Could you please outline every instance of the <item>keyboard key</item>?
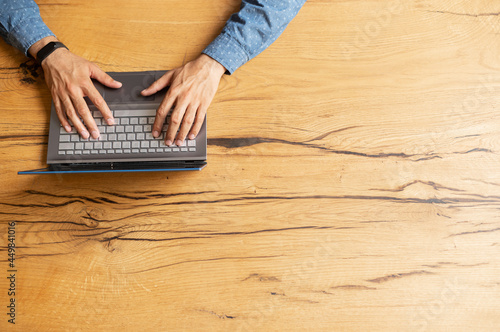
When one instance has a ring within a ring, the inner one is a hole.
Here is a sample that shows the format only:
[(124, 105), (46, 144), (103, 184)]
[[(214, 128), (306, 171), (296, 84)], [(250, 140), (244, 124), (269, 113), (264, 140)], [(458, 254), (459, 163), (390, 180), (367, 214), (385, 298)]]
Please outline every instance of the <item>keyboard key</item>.
[(103, 142), (95, 142), (94, 145), (94, 149), (102, 149), (103, 147)]
[(111, 149), (112, 145), (112, 143), (110, 142), (104, 142), (103, 144), (103, 148), (106, 149)]
[(66, 154), (69, 155), (73, 155), (74, 153), (74, 151), (70, 150), (66, 151)]
[(127, 140), (130, 141), (135, 141), (136, 137), (135, 134), (131, 133), (127, 134)]
[(131, 145), (131, 142), (127, 141), (123, 141), (125, 142), (122, 142), (122, 148), (126, 149), (130, 149)]
[(153, 125), (155, 121), (155, 117), (149, 117), (148, 120), (148, 124), (152, 125), (152, 123)]
[(114, 133), (115, 131), (115, 126), (107, 126), (106, 129), (106, 133)]
[(148, 148), (149, 146), (149, 141), (141, 141), (141, 148)]
[(93, 149), (93, 143), (91, 142), (87, 142), (84, 144), (84, 148), (87, 150), (89, 150)]
[(156, 109), (147, 109), (135, 110), (129, 109), (131, 110), (115, 110), (114, 114), (115, 114), (116, 117), (144, 117), (155, 116), (156, 114)]
[(154, 148), (150, 148), (148, 151), (148, 152), (153, 153), (157, 152), (156, 151)]
[(194, 140), (187, 140), (187, 145), (192, 147), (196, 146), (196, 141)]
[(106, 154), (106, 150), (99, 150), (99, 154)]
[(132, 149), (132, 153), (139, 153), (139, 149)]
[(182, 152), (187, 152), (188, 151), (187, 148), (184, 147), (180, 149)]
[(140, 153), (147, 153), (147, 149), (140, 149)]
[(78, 150), (74, 151), (75, 153), (75, 155), (81, 155), (82, 154), (82, 150)]
[(194, 148), (189, 148), (189, 152), (194, 152), (197, 150)]
[(152, 126), (150, 125), (144, 125), (143, 128), (144, 132), (151, 132), (152, 130)]
[(116, 125), (120, 125), (121, 123), (121, 119), (120, 118), (116, 118), (115, 116), (114, 120), (114, 124)]
[(155, 139), (152, 134), (151, 132), (147, 132), (146, 135), (146, 139), (149, 140), (153, 140)]
[(131, 118), (130, 120), (130, 124), (135, 125), (139, 124), (138, 123), (138, 118)]
[(72, 134), (71, 136), (71, 140), (72, 142), (76, 142), (80, 141), (80, 136), (76, 134)]
[(115, 153), (119, 154), (123, 153), (123, 150), (119, 149), (114, 151), (116, 152)]
[(121, 118), (121, 120), (120, 124), (124, 125), (128, 125), (129, 123), (129, 118)]
[(138, 141), (133, 141), (132, 144), (132, 148), (139, 148), (140, 146), (140, 142)]
[(175, 152), (179, 152), (179, 148), (172, 148), (172, 151)]
[(59, 150), (73, 150), (74, 148), (74, 143), (59, 143)]
[(118, 134), (118, 140), (121, 141), (125, 141), (127, 139), (127, 135), (123, 133), (124, 134)]
[(84, 146), (82, 145), (85, 143), (79, 142), (77, 143), (75, 143), (75, 149), (78, 150), (82, 150)]
[(150, 142), (150, 147), (155, 148), (157, 148), (159, 146), (159, 142), (158, 140), (154, 140)]
[(137, 133), (143, 132), (143, 127), (141, 125), (137, 125), (134, 127), (134, 131)]
[(108, 137), (108, 141), (115, 141), (117, 138), (117, 134), (109, 134)]
[(94, 120), (97, 126), (99, 126), (103, 123), (101, 121), (103, 120), (100, 118), (94, 118)]
[(139, 140), (144, 140), (145, 136), (145, 134), (143, 133), (137, 133), (136, 135), (136, 139)]
[(69, 142), (70, 140), (70, 135), (66, 134), (64, 135), (60, 135), (59, 141), (62, 142)]
[(125, 128), (125, 132), (128, 133), (133, 133), (134, 131), (134, 126), (128, 125), (130, 126), (126, 126)]
[(88, 150), (83, 150), (83, 154), (86, 155), (90, 154), (90, 151)]
[(124, 131), (124, 126), (116, 126), (115, 132), (118, 133), (123, 133)]
[(103, 141), (107, 141), (108, 139), (108, 134), (100, 134), (100, 140)]
[(121, 145), (122, 143), (118, 141), (117, 142), (113, 142), (113, 149), (120, 149), (121, 147)]
[(114, 153), (114, 150), (113, 149), (109, 149), (108, 148), (107, 153), (110, 154)]
[(146, 117), (142, 117), (140, 118), (139, 119), (139, 124), (143, 125), (147, 124), (148, 121)]
[(160, 153), (164, 151), (164, 149), (162, 148), (158, 148), (157, 147), (156, 152)]
[(98, 151), (96, 150), (91, 150), (91, 154), (98, 154)]
[(125, 148), (124, 153), (128, 154), (132, 152), (131, 151), (130, 149), (126, 149)]
[(66, 152), (64, 151), (58, 151), (58, 154), (61, 155), (65, 155)]

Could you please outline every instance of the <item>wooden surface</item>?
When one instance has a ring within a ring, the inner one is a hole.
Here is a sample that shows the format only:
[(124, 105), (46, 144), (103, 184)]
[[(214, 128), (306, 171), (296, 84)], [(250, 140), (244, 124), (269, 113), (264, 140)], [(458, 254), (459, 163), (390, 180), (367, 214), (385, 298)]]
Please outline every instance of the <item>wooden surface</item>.
[[(500, 115), (500, 3), (493, 1), (395, 1), (332, 1), (310, 0), (276, 43), (231, 76), (225, 76), (208, 114), (208, 167), (200, 172), (182, 173), (40, 176), (18, 176), (15, 172), (45, 166), (50, 96), (39, 70), (34, 71), (25, 57), (5, 43), (0, 43), (0, 173), (1, 264), (0, 293), (0, 330), (33, 331), (488, 331), (500, 330)], [(185, 1), (39, 0), (43, 19), (72, 51), (97, 63), (106, 71), (156, 70), (172, 68), (194, 58), (219, 32), (229, 15), (239, 7), (239, 1)], [(8, 223), (15, 221), (16, 325), (7, 322), (9, 280), (7, 242)]]

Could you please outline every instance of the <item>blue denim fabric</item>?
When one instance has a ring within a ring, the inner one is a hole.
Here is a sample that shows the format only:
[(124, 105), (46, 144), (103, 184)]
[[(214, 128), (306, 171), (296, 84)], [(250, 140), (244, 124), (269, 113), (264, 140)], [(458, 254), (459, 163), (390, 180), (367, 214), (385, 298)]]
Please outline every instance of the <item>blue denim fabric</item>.
[(226, 24), (221, 33), (203, 52), (223, 65), (230, 74), (263, 51), (275, 41), (281, 34), (289, 23), (297, 14), (307, 0), (243, 0), (239, 12), (232, 15)]
[(39, 8), (33, 0), (0, 0), (0, 36), (8, 43), (12, 45), (28, 56), (28, 49), (37, 41), (45, 37), (54, 35), (50, 29), (45, 25), (40, 16)]

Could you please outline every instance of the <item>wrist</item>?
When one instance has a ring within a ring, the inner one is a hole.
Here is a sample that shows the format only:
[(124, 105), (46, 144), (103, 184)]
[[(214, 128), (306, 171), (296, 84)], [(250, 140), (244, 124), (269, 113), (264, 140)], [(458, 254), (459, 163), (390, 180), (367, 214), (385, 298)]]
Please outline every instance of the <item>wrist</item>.
[(59, 40), (54, 36), (50, 36), (43, 38), (36, 42), (28, 49), (28, 53), (35, 59), (36, 59), (37, 53), (45, 46), (49, 43), (52, 42), (56, 42)]
[(219, 77), (222, 77), (226, 71), (226, 68), (216, 60), (205, 54), (202, 54), (196, 59), (202, 63), (202, 65), (206, 66)]

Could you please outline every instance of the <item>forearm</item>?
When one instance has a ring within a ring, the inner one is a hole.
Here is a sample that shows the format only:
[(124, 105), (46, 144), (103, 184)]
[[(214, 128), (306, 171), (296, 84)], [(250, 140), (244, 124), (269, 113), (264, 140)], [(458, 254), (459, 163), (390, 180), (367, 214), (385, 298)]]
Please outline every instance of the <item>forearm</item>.
[(203, 52), (219, 62), (226, 68), (228, 73), (232, 73), (238, 68), (270, 46), (281, 34), (289, 23), (296, 15), (306, 1), (304, 0), (293, 0), (289, 1), (277, 0), (243, 0), (241, 7), (239, 12), (231, 16), (221, 33)]
[(26, 55), (31, 54), (27, 52), (34, 44), (44, 38), (55, 35), (45, 24), (41, 18), (39, 9), (35, 2), (31, 0), (0, 0), (0, 35), (5, 41), (18, 49)]

